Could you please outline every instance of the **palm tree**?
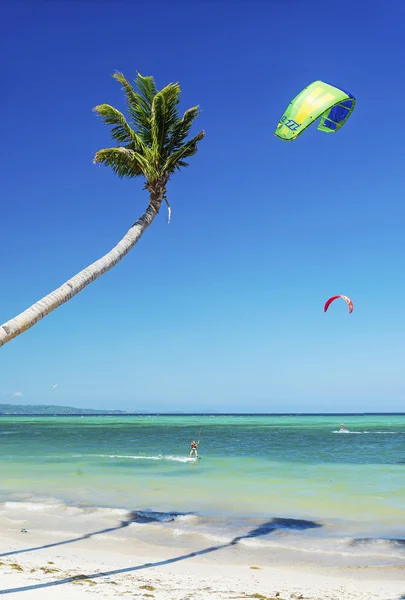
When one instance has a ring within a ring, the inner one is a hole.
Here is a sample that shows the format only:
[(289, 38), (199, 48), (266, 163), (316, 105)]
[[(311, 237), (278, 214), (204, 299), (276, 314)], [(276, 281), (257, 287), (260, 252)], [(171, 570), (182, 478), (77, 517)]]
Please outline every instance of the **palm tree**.
[(142, 77), (139, 72), (135, 82), (138, 91), (127, 81), (122, 73), (117, 72), (113, 76), (122, 86), (126, 99), (129, 120), (118, 110), (107, 104), (96, 106), (94, 110), (107, 125), (112, 125), (111, 136), (120, 144), (115, 147), (100, 150), (95, 154), (94, 163), (110, 166), (119, 177), (143, 177), (149, 194), (149, 204), (145, 212), (133, 225), (115, 247), (101, 258), (68, 280), (58, 288), (0, 327), (0, 347), (33, 326), (37, 322), (70, 299), (118, 263), (138, 241), (157, 215), (164, 200), (167, 204), (170, 218), (171, 209), (167, 199), (167, 184), (174, 172), (189, 165), (186, 160), (197, 152), (199, 142), (204, 136), (203, 130), (193, 138), (188, 139), (192, 125), (200, 111), (198, 106), (189, 109), (180, 117), (178, 108), (180, 93), (179, 83), (169, 84), (158, 92), (153, 77)]

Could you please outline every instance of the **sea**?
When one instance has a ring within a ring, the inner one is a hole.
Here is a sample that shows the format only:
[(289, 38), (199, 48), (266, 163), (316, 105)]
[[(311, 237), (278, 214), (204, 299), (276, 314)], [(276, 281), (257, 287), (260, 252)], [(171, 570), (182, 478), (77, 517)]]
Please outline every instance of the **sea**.
[[(58, 538), (95, 533), (118, 540), (128, 538), (169, 547), (186, 546), (197, 551), (214, 546), (243, 546), (263, 557), (279, 553), (300, 560), (356, 565), (402, 565), (405, 559), (405, 415), (268, 415), (196, 415), (192, 416), (138, 415), (134, 416), (34, 417), (6, 416), (0, 417), (0, 527), (10, 530), (38, 530), (46, 527)], [(198, 459), (188, 457), (192, 439), (198, 441)], [(346, 431), (340, 432), (342, 422)]]

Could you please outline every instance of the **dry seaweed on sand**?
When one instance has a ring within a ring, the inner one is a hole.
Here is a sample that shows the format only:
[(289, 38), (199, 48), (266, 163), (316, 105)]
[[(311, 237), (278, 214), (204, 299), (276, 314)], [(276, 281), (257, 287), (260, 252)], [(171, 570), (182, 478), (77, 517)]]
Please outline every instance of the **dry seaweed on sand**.
[(142, 585), (141, 584), (140, 589), (151, 591), (155, 591), (156, 588), (151, 585)]
[(238, 598), (250, 599), (263, 600), (283, 600), (278, 593), (274, 596), (267, 596), (257, 593), (253, 593), (255, 594), (247, 594), (242, 596), (238, 596)]
[(96, 581), (95, 583), (92, 579), (90, 579), (88, 575), (80, 574), (79, 575), (75, 575), (71, 577), (72, 581), (72, 583), (76, 584), (87, 583), (90, 585), (96, 585)]
[(60, 569), (56, 568), (46, 567), (40, 567), (39, 570), (40, 570), (47, 574), (51, 574), (53, 573), (60, 572)]

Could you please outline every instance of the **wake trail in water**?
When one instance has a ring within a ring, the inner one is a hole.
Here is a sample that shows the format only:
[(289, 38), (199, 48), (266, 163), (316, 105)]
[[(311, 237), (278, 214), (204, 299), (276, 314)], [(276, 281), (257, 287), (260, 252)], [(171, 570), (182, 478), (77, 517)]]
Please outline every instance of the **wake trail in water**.
[(140, 455), (117, 455), (97, 454), (92, 455), (88, 455), (86, 456), (94, 457), (116, 459), (143, 460), (163, 461), (182, 462), (180, 463), (196, 462), (196, 458), (185, 457), (183, 456), (159, 455), (146, 456)]

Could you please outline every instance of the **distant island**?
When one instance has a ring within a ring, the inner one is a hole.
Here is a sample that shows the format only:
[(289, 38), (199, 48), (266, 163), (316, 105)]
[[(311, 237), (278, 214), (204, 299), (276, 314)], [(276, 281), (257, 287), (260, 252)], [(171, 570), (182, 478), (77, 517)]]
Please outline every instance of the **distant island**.
[(84, 409), (54, 405), (24, 405), (0, 404), (0, 415), (25, 415), (29, 416), (34, 415), (111, 415), (122, 415), (126, 414), (126, 411), (116, 410), (108, 410)]

